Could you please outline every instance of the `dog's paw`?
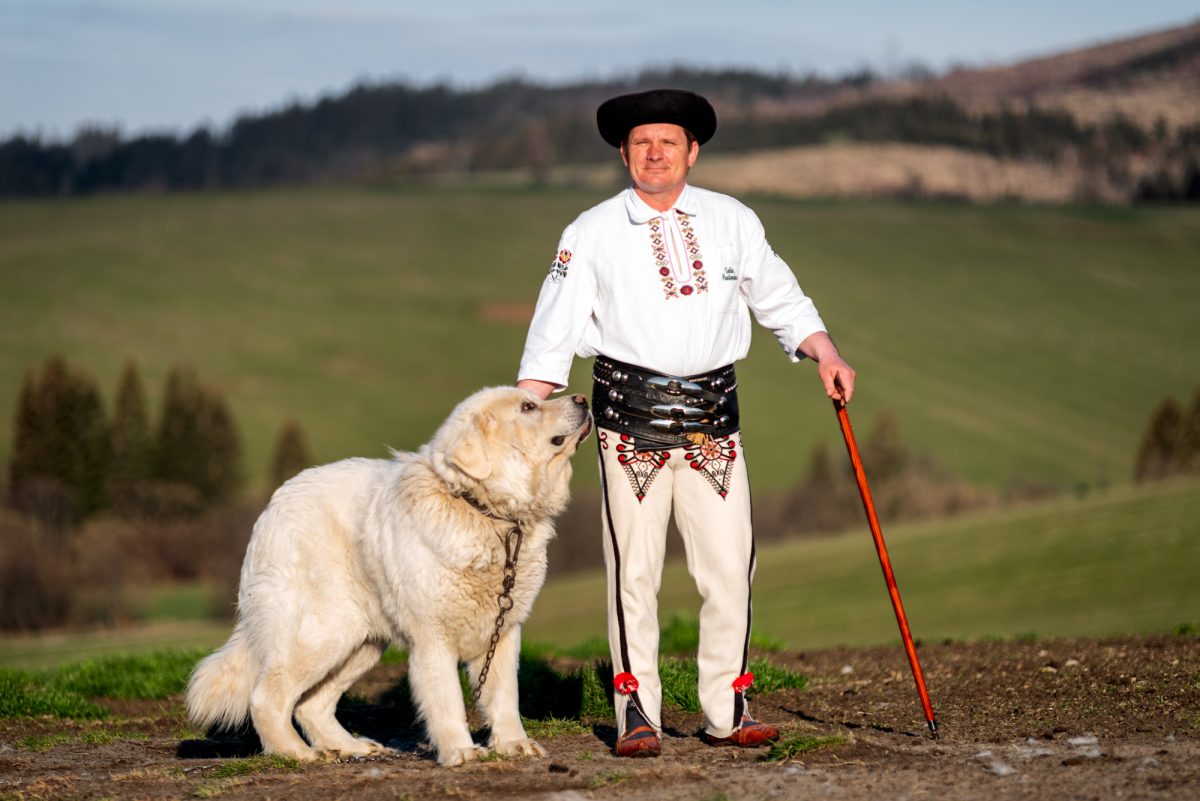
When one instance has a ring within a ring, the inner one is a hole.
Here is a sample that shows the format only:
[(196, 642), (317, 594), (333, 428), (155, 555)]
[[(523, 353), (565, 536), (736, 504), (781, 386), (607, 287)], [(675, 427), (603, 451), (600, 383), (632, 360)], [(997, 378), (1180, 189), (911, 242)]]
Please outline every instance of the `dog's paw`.
[(380, 754), (387, 753), (391, 750), (373, 740), (365, 738), (355, 738), (352, 743), (345, 743), (335, 749), (341, 758), (366, 757)]
[(537, 742), (529, 738), (522, 738), (494, 743), (493, 748), (496, 753), (505, 756), (517, 756), (544, 757), (548, 754)]
[(478, 746), (473, 746), (466, 748), (452, 748), (438, 751), (438, 762), (441, 766), (448, 767), (455, 767), (460, 766), (468, 762), (475, 761), (487, 755), (488, 751)]
[(264, 753), (291, 759), (303, 763), (309, 763), (321, 761), (331, 761), (336, 755), (330, 751), (305, 747), (307, 748), (277, 749), (272, 749)]

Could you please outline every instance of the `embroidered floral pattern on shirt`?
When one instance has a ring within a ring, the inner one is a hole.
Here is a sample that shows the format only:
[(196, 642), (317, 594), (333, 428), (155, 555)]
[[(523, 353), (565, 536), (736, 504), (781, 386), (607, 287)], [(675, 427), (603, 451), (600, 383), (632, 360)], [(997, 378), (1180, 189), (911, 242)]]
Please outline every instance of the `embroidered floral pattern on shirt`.
[[(676, 273), (673, 260), (668, 250), (663, 218), (655, 217), (648, 221), (648, 226), (655, 265), (662, 280), (665, 297), (669, 299), (707, 292), (707, 280), (704, 270), (703, 260), (696, 234), (690, 224), (690, 215), (675, 208), (675, 217), (684, 243), (686, 263), (680, 273)], [(680, 286), (676, 285), (677, 281), (688, 281)]]
[(568, 265), (572, 257), (571, 251), (564, 249), (558, 253), (556, 260), (552, 264), (549, 273), (549, 277), (552, 282), (557, 284), (566, 277), (568, 269)]
[(674, 284), (669, 258), (667, 252), (663, 227), (663, 221), (661, 217), (656, 217), (649, 220), (648, 225), (652, 249), (655, 261), (655, 265), (661, 277), (666, 298), (670, 299), (680, 296)]
[(733, 474), (733, 465), (737, 458), (737, 444), (733, 435), (717, 438), (707, 434), (701, 434), (692, 438), (693, 446), (686, 450), (685, 456), (692, 468), (702, 473), (722, 498), (727, 496)]
[(622, 467), (639, 502), (643, 500), (650, 486), (670, 457), (669, 451), (637, 451), (634, 446), (635, 439), (623, 433), (616, 448), (618, 462)]
[[(684, 240), (687, 251), (687, 257), (691, 267), (693, 281), (695, 285), (695, 291), (698, 295), (707, 291), (707, 281), (704, 271), (702, 258), (697, 237), (690, 224), (690, 216), (677, 209), (676, 215)], [(691, 294), (689, 291), (683, 294)]]

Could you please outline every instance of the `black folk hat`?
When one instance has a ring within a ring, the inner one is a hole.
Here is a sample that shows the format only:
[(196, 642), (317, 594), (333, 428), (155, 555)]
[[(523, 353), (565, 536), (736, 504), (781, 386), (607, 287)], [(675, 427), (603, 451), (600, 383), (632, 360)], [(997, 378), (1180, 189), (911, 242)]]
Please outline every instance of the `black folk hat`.
[(705, 98), (690, 91), (674, 89), (658, 89), (611, 98), (600, 105), (597, 111), (597, 123), (602, 138), (610, 145), (618, 148), (633, 128), (643, 124), (662, 123), (676, 124), (691, 132), (699, 144), (703, 145), (714, 135), (717, 123), (715, 111)]

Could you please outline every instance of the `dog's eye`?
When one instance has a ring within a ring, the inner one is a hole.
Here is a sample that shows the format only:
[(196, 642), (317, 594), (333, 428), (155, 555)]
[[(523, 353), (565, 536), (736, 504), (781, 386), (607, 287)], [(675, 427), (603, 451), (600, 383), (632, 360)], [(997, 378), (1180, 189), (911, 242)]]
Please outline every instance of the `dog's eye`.
[(565, 441), (565, 436), (559, 435), (552, 438), (551, 442), (555, 447), (563, 445)]
[(535, 411), (538, 407), (534, 402), (528, 401), (524, 401), (521, 406), (521, 412), (530, 412)]

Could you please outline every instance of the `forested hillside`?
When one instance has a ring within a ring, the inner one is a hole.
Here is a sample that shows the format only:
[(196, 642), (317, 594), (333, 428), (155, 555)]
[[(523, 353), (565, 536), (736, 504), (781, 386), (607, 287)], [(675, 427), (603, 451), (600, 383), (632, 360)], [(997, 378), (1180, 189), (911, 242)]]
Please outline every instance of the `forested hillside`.
[[(594, 133), (594, 108), (604, 99), (618, 93), (668, 85), (694, 89), (713, 99), (722, 123), (706, 151), (732, 153), (845, 143), (893, 143), (945, 147), (1007, 161), (1048, 165), (1072, 185), (1067, 197), (1086, 200), (1196, 200), (1200, 187), (1200, 23), (1159, 33), (1004, 67), (954, 70), (941, 76), (913, 70), (904, 78), (883, 79), (868, 72), (835, 78), (765, 74), (738, 70), (658, 69), (619, 80), (553, 86), (512, 79), (474, 90), (396, 83), (358, 86), (344, 94), (237, 119), (226, 129), (123, 137), (117, 130), (89, 129), (62, 143), (20, 134), (0, 143), (0, 196), (65, 196), (128, 190), (186, 190), (348, 182), (408, 182), (432, 175), (514, 171), (535, 182), (546, 182), (555, 166), (601, 163), (612, 156)], [(923, 194), (919, 185), (905, 192)]]

